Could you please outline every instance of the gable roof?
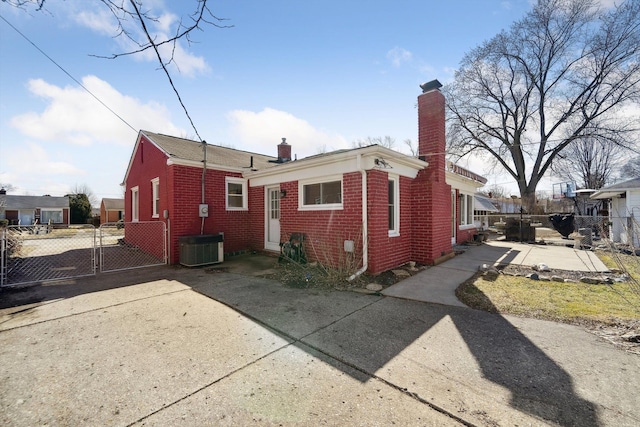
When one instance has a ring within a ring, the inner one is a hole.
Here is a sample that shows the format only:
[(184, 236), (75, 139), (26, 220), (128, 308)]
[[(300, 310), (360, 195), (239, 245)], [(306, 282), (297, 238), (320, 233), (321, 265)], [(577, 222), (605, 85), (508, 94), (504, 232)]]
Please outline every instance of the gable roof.
[(66, 196), (61, 197), (47, 196), (12, 195), (11, 195), (0, 195), (0, 207), (7, 209), (15, 209), (56, 208), (69, 208), (69, 198)]
[[(207, 144), (207, 163), (210, 165), (216, 165), (231, 168), (243, 168), (250, 169), (252, 160), (254, 169), (264, 169), (275, 165), (276, 157), (225, 147), (215, 145)], [(149, 132), (150, 131), (141, 131), (141, 133), (154, 143), (171, 158), (175, 160), (183, 160), (189, 162), (196, 162), (201, 163), (203, 159), (202, 143), (187, 139)]]
[(124, 199), (108, 198), (104, 198), (102, 199), (102, 203), (104, 206), (105, 210), (124, 210)]
[(609, 186), (603, 187), (590, 196), (593, 199), (605, 199), (617, 196), (629, 190), (636, 190), (640, 189), (640, 177), (614, 184)]

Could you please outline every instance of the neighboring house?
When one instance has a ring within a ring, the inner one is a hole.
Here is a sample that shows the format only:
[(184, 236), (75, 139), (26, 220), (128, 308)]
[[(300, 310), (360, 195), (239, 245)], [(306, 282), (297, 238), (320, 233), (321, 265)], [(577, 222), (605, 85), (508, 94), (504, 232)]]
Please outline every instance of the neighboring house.
[(471, 239), (476, 230), (473, 221), (474, 192), (484, 184), (484, 179), (466, 170), (449, 165), (445, 160), (445, 102), (440, 83), (436, 80), (421, 86), (423, 91), (418, 100), (419, 157), (412, 157), (377, 145), (336, 151), (294, 160), (291, 155), (292, 147), (284, 139), (277, 147), (278, 157), (247, 152), (144, 131), (139, 132), (125, 176), (125, 214), (128, 221), (164, 221), (167, 225), (170, 263), (179, 263), (179, 240), (181, 236), (224, 233), (224, 252), (231, 253), (253, 250), (280, 251), (282, 245), (299, 232), (305, 236), (303, 243), (307, 258), (336, 266), (347, 261), (374, 275), (410, 261), (433, 265), (453, 255), (452, 242)]
[(99, 213), (100, 217), (100, 224), (111, 222), (116, 222), (120, 220), (124, 219), (125, 206), (124, 199), (107, 198), (103, 198), (101, 202), (100, 211)]
[(69, 203), (69, 197), (36, 196), (14, 195), (7, 195), (5, 190), (0, 190), (0, 220), (6, 219), (10, 225), (32, 225), (36, 223), (41, 224), (62, 224), (66, 225), (70, 224)]
[(475, 194), (474, 197), (475, 204), (474, 211), (475, 218), (474, 223), (477, 229), (484, 230), (488, 228), (490, 224), (489, 219), (489, 215), (495, 214), (500, 212), (498, 208), (494, 204), (494, 199), (484, 196), (480, 194)]
[(591, 199), (610, 199), (608, 211), (610, 222), (610, 237), (613, 241), (631, 245), (637, 248), (640, 247), (640, 177), (601, 188), (591, 195)]

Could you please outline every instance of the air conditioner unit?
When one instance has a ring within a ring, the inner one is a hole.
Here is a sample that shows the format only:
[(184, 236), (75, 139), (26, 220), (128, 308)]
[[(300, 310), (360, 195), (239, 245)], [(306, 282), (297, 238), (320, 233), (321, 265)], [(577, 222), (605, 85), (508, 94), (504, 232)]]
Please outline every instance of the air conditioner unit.
[(224, 258), (223, 239), (223, 233), (216, 235), (203, 235), (185, 236), (179, 237), (179, 261), (181, 265), (190, 267), (199, 266), (223, 262)]

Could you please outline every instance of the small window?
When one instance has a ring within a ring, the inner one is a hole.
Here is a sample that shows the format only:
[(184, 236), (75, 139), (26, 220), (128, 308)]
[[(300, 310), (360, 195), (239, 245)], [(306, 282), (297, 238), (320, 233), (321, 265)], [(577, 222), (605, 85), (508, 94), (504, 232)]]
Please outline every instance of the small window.
[(399, 236), (399, 194), (398, 177), (389, 177), (388, 184), (388, 226), (389, 236)]
[(227, 177), (226, 180), (226, 210), (247, 210), (247, 181), (239, 178)]
[(135, 187), (131, 188), (131, 218), (132, 222), (136, 222), (139, 221), (139, 187)]
[(300, 208), (305, 209), (342, 209), (342, 182), (340, 178), (335, 180), (320, 182), (314, 182), (300, 183), (301, 189), (299, 192), (301, 198), (300, 201)]
[(152, 204), (153, 208), (152, 217), (154, 218), (158, 218), (159, 216), (160, 205), (159, 184), (159, 178), (155, 178), (151, 180), (152, 188)]

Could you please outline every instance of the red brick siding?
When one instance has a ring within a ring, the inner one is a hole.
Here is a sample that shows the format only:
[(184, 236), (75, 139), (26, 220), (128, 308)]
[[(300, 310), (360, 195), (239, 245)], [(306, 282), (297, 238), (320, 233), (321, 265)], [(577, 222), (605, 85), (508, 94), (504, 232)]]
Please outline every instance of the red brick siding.
[[(187, 166), (171, 165), (170, 170), (172, 188), (170, 196), (172, 208), (170, 213), (171, 223), (171, 246), (173, 254), (178, 254), (180, 236), (197, 235), (201, 234), (201, 227), (204, 234), (213, 234), (224, 233), (224, 253), (230, 253), (252, 249), (250, 242), (250, 215), (248, 210), (236, 211), (227, 211), (226, 206), (226, 176), (241, 177), (241, 174), (214, 170), (207, 170), (205, 182), (205, 202), (209, 208), (209, 213), (205, 220), (202, 228), (202, 220), (199, 216), (199, 206), (202, 202), (201, 184), (202, 180), (202, 169)], [(249, 206), (256, 201), (249, 196)], [(179, 262), (176, 256), (172, 261)]]
[[(167, 193), (168, 179), (166, 165), (166, 156), (143, 136), (133, 155), (132, 163), (125, 185), (125, 209), (124, 218), (127, 223), (132, 222), (132, 205), (131, 188), (138, 186), (138, 191), (139, 221), (164, 221), (162, 211), (168, 208), (166, 195)], [(152, 235), (148, 233), (140, 232), (141, 227), (125, 225), (125, 241), (151, 252), (156, 256), (160, 256), (162, 247), (162, 236)], [(159, 218), (153, 218), (153, 193), (151, 180), (159, 177), (160, 192)]]
[(451, 187), (446, 183), (445, 170), (445, 98), (439, 90), (434, 90), (423, 94), (418, 97), (418, 113), (419, 155), (424, 157), (429, 162), (429, 166), (420, 172), (412, 184), (413, 205), (412, 214), (413, 237), (411, 241), (414, 261), (431, 265), (438, 257), (452, 252), (451, 241)]
[(367, 199), (368, 211), (369, 245), (368, 262), (368, 271), (372, 274), (377, 274), (405, 263), (411, 260), (411, 179), (402, 176), (399, 183), (400, 197), (400, 236), (394, 237), (389, 237), (388, 224), (388, 173), (380, 170), (372, 170), (367, 172), (368, 201)]
[(264, 185), (259, 187), (249, 187), (249, 221), (248, 228), (249, 234), (247, 240), (249, 250), (264, 250), (265, 240), (265, 189)]
[[(285, 198), (281, 199), (281, 213), (280, 217), (281, 241), (287, 241), (292, 233), (300, 232), (306, 234), (305, 253), (310, 261), (317, 261), (340, 268), (348, 262), (361, 266), (362, 254), (362, 207), (361, 188), (362, 178), (359, 172), (343, 174), (343, 210), (298, 211), (298, 181), (280, 183), (281, 190), (286, 190), (287, 194)], [(353, 240), (356, 248), (355, 254), (347, 254), (344, 250), (344, 240)]]

